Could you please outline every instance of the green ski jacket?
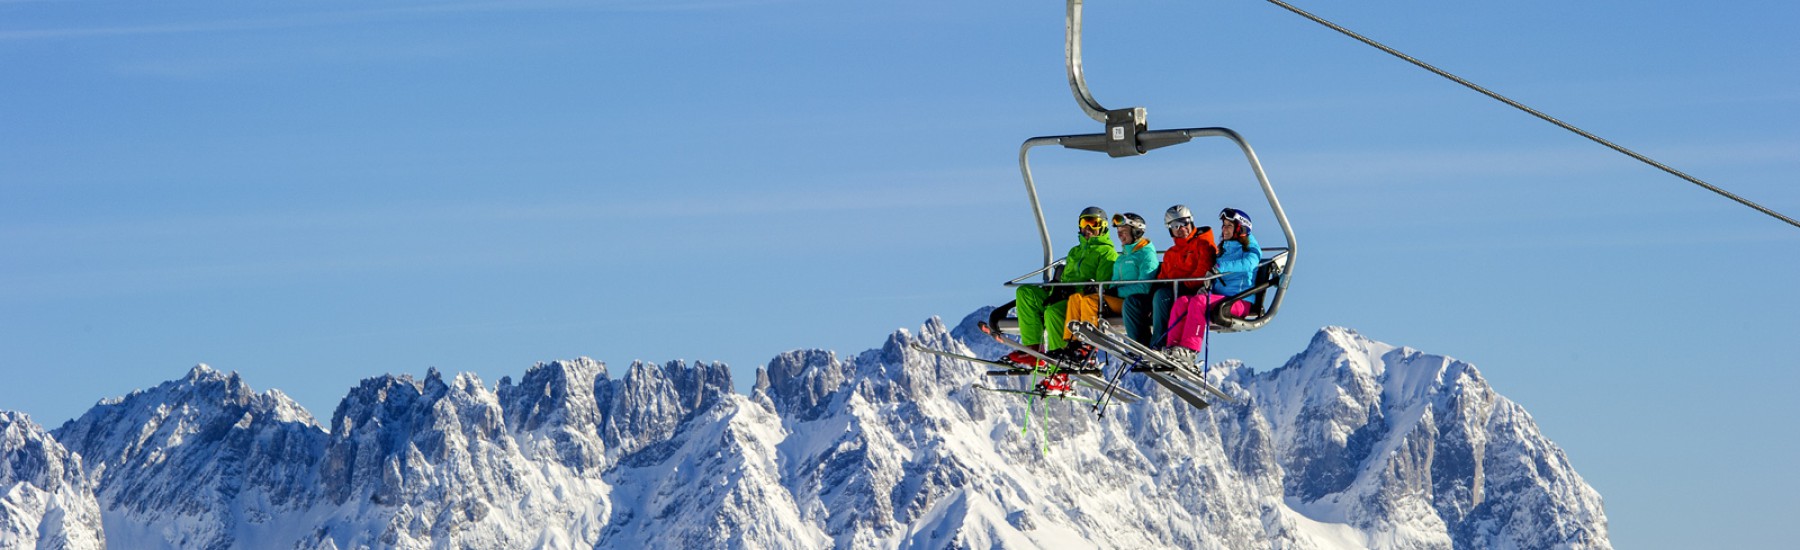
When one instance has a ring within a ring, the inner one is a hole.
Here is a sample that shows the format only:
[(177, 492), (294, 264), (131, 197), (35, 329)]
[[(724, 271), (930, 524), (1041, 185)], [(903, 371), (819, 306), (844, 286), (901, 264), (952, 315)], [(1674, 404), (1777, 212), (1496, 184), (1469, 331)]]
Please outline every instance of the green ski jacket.
[(1087, 237), (1069, 251), (1060, 282), (1090, 282), (1109, 281), (1113, 279), (1113, 266), (1119, 255), (1110, 234), (1102, 234), (1094, 237)]

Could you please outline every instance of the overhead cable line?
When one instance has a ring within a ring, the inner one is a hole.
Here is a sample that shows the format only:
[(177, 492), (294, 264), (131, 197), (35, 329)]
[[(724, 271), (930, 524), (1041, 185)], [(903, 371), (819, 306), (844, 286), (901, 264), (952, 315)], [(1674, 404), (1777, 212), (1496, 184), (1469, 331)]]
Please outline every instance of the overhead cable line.
[(1415, 65), (1548, 122), (1678, 177), (1796, 227), (1800, 229), (1800, 222), (1796, 220), (1652, 159), (1600, 137), (1429, 64), (1292, 5), (1282, 0), (1266, 0), (1271, 3)]

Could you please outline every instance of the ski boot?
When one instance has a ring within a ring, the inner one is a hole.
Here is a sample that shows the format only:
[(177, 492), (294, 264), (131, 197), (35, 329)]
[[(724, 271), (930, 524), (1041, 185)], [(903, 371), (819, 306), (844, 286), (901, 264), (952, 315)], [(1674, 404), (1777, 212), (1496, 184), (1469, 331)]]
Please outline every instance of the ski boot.
[(1193, 350), (1177, 345), (1178, 346), (1169, 346), (1161, 350), (1161, 354), (1168, 358), (1172, 361), (1184, 367), (1192, 367), (1195, 363), (1197, 352)]
[(1093, 346), (1078, 342), (1072, 342), (1068, 346), (1055, 351), (1051, 356), (1064, 364), (1076, 369), (1089, 370), (1099, 368), (1098, 354)]
[[(1023, 369), (1034, 369), (1046, 366), (1045, 360), (1021, 350), (1015, 350), (1002, 358), (1002, 361), (1012, 364)], [(1040, 344), (1031, 346), (1035, 350), (1042, 352), (1043, 346)]]
[(1049, 397), (1057, 397), (1074, 394), (1074, 390), (1073, 385), (1067, 373), (1058, 373), (1041, 380), (1037, 383), (1037, 388), (1040, 393)]

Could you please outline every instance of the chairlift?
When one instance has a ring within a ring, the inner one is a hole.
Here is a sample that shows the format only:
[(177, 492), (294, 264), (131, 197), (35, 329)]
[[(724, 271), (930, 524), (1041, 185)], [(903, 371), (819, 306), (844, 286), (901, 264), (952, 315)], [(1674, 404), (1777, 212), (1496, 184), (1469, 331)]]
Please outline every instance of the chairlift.
[[(1222, 276), (1216, 273), (1202, 278), (1110, 281), (1102, 283), (1062, 283), (1054, 277), (1067, 258), (1057, 258), (1038, 196), (1029, 161), (1032, 148), (1059, 145), (1067, 149), (1106, 153), (1111, 158), (1136, 157), (1161, 148), (1188, 143), (1199, 138), (1225, 138), (1241, 149), (1286, 240), (1285, 247), (1263, 247), (1263, 256), (1250, 288), (1216, 304), (1208, 321), (1213, 332), (1226, 333), (1253, 331), (1267, 324), (1279, 311), (1293, 273), (1297, 244), (1291, 225), (1254, 150), (1240, 133), (1221, 127), (1149, 130), (1144, 107), (1106, 109), (1099, 104), (1088, 90), (1082, 68), (1081, 53), (1082, 0), (1067, 0), (1065, 51), (1070, 88), (1085, 114), (1106, 127), (1103, 133), (1034, 137), (1026, 140), (1021, 147), (1019, 161), (1027, 196), (1038, 226), (1043, 252), (1043, 267), (1005, 282), (1006, 287), (1030, 286), (1053, 287), (1067, 286), (1106, 287), (1138, 283), (1174, 284), (1185, 281), (1210, 281)], [(991, 313), (988, 325), (1010, 334), (1018, 334), (1018, 322), (1012, 315), (1014, 302), (1008, 302)], [(1114, 312), (1105, 312), (1102, 326), (1114, 332), (1122, 332), (1124, 325)], [(1250, 300), (1248, 312), (1240, 316), (1228, 314), (1232, 303)]]

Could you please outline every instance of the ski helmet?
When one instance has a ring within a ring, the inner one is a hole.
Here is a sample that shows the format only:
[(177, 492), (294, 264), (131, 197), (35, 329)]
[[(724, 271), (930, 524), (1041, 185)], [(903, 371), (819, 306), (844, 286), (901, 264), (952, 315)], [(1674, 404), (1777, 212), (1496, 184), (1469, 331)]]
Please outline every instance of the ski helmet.
[(1104, 210), (1098, 207), (1091, 206), (1084, 209), (1080, 215), (1079, 224), (1082, 229), (1096, 228), (1103, 231), (1107, 228), (1106, 223), (1106, 214)]
[(1146, 231), (1146, 224), (1144, 219), (1138, 214), (1128, 212), (1114, 215), (1112, 222), (1117, 227), (1129, 228), (1131, 232), (1131, 239), (1134, 241), (1143, 237)]
[(1193, 225), (1191, 211), (1184, 205), (1178, 204), (1169, 208), (1165, 213), (1165, 224), (1172, 229), (1174, 224), (1179, 221), (1188, 225)]
[(1243, 211), (1233, 208), (1226, 208), (1221, 211), (1219, 216), (1222, 221), (1227, 221), (1235, 223), (1239, 225), (1243, 231), (1247, 232), (1251, 230), (1252, 226), (1251, 218)]

